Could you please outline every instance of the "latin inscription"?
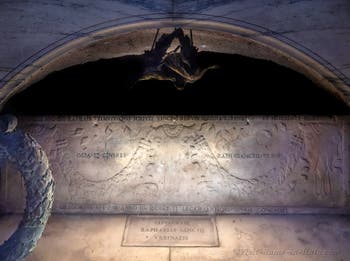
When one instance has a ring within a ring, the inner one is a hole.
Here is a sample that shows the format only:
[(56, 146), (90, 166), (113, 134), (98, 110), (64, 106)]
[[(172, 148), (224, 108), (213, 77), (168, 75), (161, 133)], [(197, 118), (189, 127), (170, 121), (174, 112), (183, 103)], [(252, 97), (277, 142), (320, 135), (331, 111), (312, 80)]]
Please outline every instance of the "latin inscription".
[(108, 160), (112, 159), (123, 158), (127, 157), (127, 153), (119, 152), (80, 152), (76, 153), (76, 155), (77, 158), (91, 159), (99, 159)]
[(125, 246), (206, 246), (204, 247), (213, 246), (218, 246), (219, 244), (215, 223), (215, 219), (210, 217), (190, 216), (130, 216), (128, 218), (124, 233), (122, 245)]
[(253, 153), (218, 153), (217, 156), (218, 159), (233, 159), (231, 158), (240, 159), (267, 159), (280, 158), (282, 157), (281, 153), (257, 153), (251, 152)]
[[(56, 208), (59, 212), (72, 213), (76, 213), (85, 208), (85, 212), (96, 213), (96, 212), (101, 213), (130, 214), (162, 214), (175, 215), (186, 214), (203, 215), (226, 214), (276, 214), (299, 213), (304, 213), (299, 210), (294, 208), (289, 209), (286, 207), (250, 207), (228, 206), (212, 206), (198, 205), (154, 204), (149, 204), (145, 205), (139, 204), (83, 204), (85, 205), (77, 204), (56, 204)], [(326, 211), (330, 211), (328, 208)]]

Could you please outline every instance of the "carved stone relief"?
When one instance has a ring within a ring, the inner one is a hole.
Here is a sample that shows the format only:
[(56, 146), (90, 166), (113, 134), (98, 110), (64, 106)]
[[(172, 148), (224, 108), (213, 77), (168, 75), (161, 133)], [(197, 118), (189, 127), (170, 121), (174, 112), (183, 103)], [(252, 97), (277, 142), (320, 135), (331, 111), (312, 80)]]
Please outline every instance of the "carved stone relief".
[[(198, 206), (197, 211), (217, 212), (218, 207), (258, 207), (343, 208), (348, 206), (348, 142), (343, 132), (348, 131), (346, 118), (282, 117), (206, 116), (71, 116), (64, 117), (20, 118), (21, 128), (30, 133), (41, 144), (48, 155), (57, 185), (54, 209), (57, 212), (131, 212), (162, 213), (167, 212), (192, 213), (194, 208), (186, 211), (183, 206)], [(285, 212), (279, 208), (276, 212)]]

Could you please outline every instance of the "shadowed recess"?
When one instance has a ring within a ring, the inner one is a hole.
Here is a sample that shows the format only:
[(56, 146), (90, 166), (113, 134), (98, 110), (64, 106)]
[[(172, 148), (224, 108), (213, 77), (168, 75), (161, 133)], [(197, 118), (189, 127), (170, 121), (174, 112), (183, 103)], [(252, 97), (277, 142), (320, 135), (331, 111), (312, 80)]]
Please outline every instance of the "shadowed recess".
[(269, 61), (250, 58), (238, 55), (225, 54), (209, 52), (199, 52), (198, 63), (202, 68), (214, 65), (219, 67), (205, 73), (203, 77), (195, 83), (186, 85), (185, 90), (177, 90), (170, 81), (159, 81), (155, 80), (137, 81), (144, 70), (143, 63), (143, 57), (135, 55), (93, 62), (74, 66), (51, 74), (22, 92), (11, 98), (4, 108), (3, 112), (21, 115), (112, 114), (213, 114), (282, 115), (307, 114), (318, 115), (349, 114), (349, 108), (339, 99), (329, 92), (319, 87), (303, 75), (292, 70)]

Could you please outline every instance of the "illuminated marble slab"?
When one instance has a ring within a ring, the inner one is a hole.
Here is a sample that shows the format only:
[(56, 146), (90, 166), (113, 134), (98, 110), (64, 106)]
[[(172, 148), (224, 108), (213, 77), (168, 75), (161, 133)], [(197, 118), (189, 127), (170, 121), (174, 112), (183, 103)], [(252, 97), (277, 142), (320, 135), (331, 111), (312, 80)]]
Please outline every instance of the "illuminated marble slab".
[(214, 247), (219, 246), (218, 234), (217, 233), (215, 221), (213, 217), (203, 216), (129, 216), (125, 227), (122, 246), (164, 246), (187, 247), (195, 247), (199, 246), (208, 247)]
[[(345, 117), (319, 117), (297, 116), (260, 117), (230, 116), (78, 116), (56, 117), (19, 118), (20, 127), (32, 135), (42, 146), (48, 155), (56, 182), (54, 212), (63, 213), (203, 214), (228, 213), (325, 213), (333, 212), (340, 213), (349, 211), (349, 119)], [(8, 166), (1, 173), (1, 207), (5, 212), (21, 210), (24, 192), (19, 192), (18, 185), (20, 181), (18, 175), (14, 175), (13, 167)]]

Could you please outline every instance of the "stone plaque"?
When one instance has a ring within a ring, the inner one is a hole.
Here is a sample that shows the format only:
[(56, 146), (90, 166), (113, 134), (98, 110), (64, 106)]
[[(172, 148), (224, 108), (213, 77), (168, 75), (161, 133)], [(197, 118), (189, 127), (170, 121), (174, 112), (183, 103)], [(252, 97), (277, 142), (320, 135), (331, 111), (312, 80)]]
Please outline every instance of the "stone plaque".
[(198, 246), (209, 247), (219, 246), (219, 243), (216, 226), (214, 218), (206, 216), (129, 216), (126, 225), (123, 238), (122, 246), (144, 246), (187, 247), (194, 247)]
[[(53, 211), (57, 213), (114, 213), (149, 214), (179, 214), (252, 213), (304, 213), (308, 211), (320, 213), (334, 211), (348, 211), (349, 205), (349, 119), (345, 117), (323, 117), (289, 116), (270, 117), (258, 116), (226, 116), (83, 116), (19, 118), (19, 127), (29, 133), (42, 145), (48, 156), (56, 182), (55, 201)], [(23, 210), (21, 198), (24, 198), (24, 191), (20, 192), (15, 184), (19, 184), (18, 177), (11, 165), (2, 171), (0, 197), (1, 207), (7, 211)]]

